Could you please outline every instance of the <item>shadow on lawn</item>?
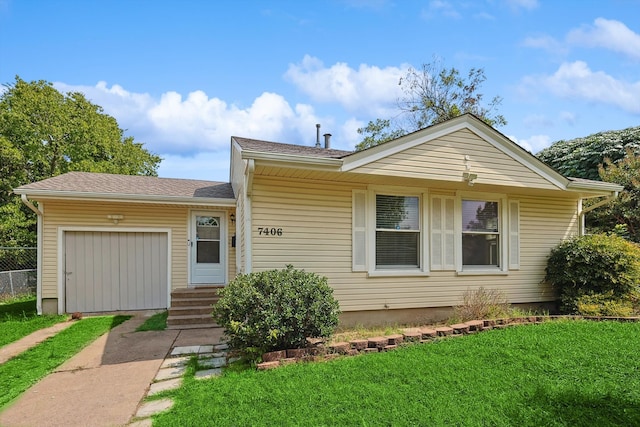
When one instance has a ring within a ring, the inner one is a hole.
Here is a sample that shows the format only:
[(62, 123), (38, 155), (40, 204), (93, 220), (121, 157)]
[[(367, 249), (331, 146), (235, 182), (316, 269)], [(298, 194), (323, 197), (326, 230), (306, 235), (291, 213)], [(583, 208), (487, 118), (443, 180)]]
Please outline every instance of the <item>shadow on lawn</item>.
[(529, 400), (522, 402), (522, 406), (514, 405), (509, 417), (514, 421), (513, 425), (545, 425), (582, 426), (586, 427), (599, 426), (640, 426), (640, 403), (636, 400), (621, 399), (619, 395), (589, 396), (577, 390), (573, 390), (557, 393), (551, 393), (540, 389)]
[(21, 301), (5, 304), (0, 304), (0, 321), (5, 320), (16, 320), (20, 319), (33, 317), (37, 315), (35, 298), (31, 300)]

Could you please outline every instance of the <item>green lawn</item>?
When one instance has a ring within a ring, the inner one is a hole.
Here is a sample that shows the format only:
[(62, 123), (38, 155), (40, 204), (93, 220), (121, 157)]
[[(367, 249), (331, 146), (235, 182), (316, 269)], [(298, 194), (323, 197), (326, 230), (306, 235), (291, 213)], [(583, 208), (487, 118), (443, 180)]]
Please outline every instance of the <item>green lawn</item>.
[(34, 384), (98, 337), (129, 318), (129, 316), (104, 316), (100, 317), (89, 317), (76, 322), (68, 328), (19, 355), (0, 365), (0, 409), (6, 405)]
[(167, 326), (168, 311), (162, 311), (151, 316), (145, 320), (145, 322), (136, 328), (136, 332), (143, 331), (154, 331), (165, 330)]
[(0, 303), (0, 347), (20, 339), (37, 330), (51, 326), (67, 319), (67, 317), (62, 315), (48, 316), (38, 316), (36, 312), (36, 296), (24, 296), (26, 297), (13, 298)]
[(154, 417), (154, 426), (247, 426), (251, 425), (306, 426), (377, 426), (381, 425), (406, 426), (628, 426), (640, 424), (640, 324), (607, 322), (563, 321), (532, 325), (525, 325), (427, 344), (408, 346), (395, 351), (344, 358), (328, 362), (291, 365), (268, 371), (227, 372), (222, 378), (198, 381), (188, 373), (181, 388), (158, 396), (170, 396), (176, 401), (172, 410)]

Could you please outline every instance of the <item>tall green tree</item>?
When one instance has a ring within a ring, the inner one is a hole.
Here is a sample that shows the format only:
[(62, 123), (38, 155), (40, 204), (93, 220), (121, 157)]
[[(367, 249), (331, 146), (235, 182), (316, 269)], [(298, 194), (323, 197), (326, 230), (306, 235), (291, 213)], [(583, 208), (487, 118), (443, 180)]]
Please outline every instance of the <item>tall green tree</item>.
[(599, 173), (602, 180), (619, 184), (624, 187), (617, 199), (606, 205), (593, 211), (589, 219), (591, 227), (600, 231), (614, 231), (618, 230), (620, 234), (632, 241), (640, 244), (640, 155), (632, 150), (627, 148), (626, 156), (615, 163), (606, 157), (604, 164), (599, 166)]
[(440, 59), (435, 58), (432, 62), (423, 64), (420, 69), (409, 68), (399, 82), (403, 94), (397, 101), (398, 113), (394, 119), (379, 119), (369, 122), (367, 126), (357, 130), (364, 138), (356, 147), (356, 151), (368, 148), (431, 125), (443, 122), (466, 113), (473, 114), (490, 125), (495, 127), (507, 125), (506, 118), (494, 112), (503, 100), (498, 96), (493, 97), (488, 103), (484, 104), (484, 96), (480, 91), (482, 84), (487, 80), (483, 68), (471, 68), (465, 76), (458, 69), (445, 67)]
[(35, 218), (32, 212), (25, 208), (11, 191), (15, 187), (61, 174), (70, 171), (83, 171), (155, 176), (161, 158), (145, 149), (142, 144), (125, 135), (114, 118), (104, 113), (102, 107), (92, 103), (80, 92), (63, 93), (55, 89), (52, 84), (43, 80), (28, 82), (17, 76), (15, 82), (8, 84), (0, 97), (0, 246), (35, 245)]
[(614, 164), (624, 158), (629, 150), (636, 153), (640, 153), (640, 126), (617, 130), (600, 132), (583, 137), (576, 138), (569, 140), (560, 140), (539, 152), (536, 156), (559, 172), (566, 176), (596, 180), (600, 180), (599, 166), (607, 159)]

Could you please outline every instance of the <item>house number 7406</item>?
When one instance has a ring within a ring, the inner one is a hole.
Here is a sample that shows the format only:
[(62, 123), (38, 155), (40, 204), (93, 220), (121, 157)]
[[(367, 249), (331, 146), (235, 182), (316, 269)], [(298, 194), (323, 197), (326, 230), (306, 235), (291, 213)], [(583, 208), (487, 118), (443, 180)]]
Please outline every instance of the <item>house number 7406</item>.
[(283, 234), (283, 229), (281, 228), (276, 228), (258, 227), (258, 235), (261, 236), (282, 236)]

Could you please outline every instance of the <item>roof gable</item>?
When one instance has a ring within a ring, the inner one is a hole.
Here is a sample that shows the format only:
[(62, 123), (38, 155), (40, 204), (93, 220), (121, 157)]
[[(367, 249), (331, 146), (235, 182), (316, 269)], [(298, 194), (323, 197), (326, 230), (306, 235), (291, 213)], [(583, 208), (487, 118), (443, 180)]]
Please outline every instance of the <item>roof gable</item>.
[(534, 186), (540, 188), (555, 188), (566, 189), (569, 180), (558, 173), (509, 139), (474, 116), (467, 114), (407, 135), (397, 139), (345, 157), (342, 170), (357, 173), (389, 174), (398, 176), (453, 181), (462, 181), (462, 172), (471, 172), (478, 175), (477, 182), (515, 186)]

